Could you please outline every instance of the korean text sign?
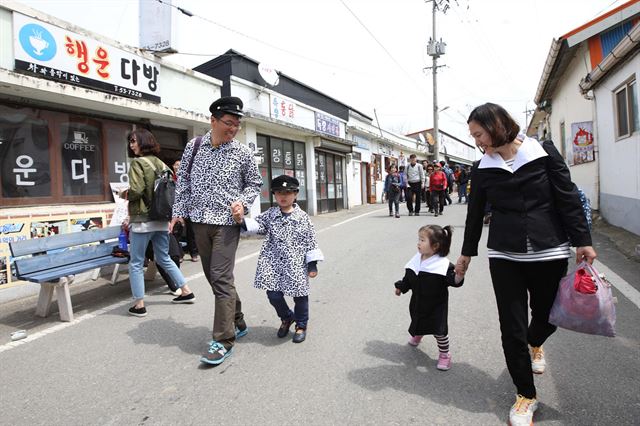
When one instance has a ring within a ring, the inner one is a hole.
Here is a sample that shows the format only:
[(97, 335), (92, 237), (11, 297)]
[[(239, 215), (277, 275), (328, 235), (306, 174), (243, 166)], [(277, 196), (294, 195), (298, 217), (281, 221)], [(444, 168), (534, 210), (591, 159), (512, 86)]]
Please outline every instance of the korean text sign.
[(160, 65), (133, 54), (80, 34), (36, 20), (14, 12), (13, 16), (15, 64), (15, 69), (36, 75), (40, 77), (91, 88), (131, 98), (160, 102), (159, 83)]

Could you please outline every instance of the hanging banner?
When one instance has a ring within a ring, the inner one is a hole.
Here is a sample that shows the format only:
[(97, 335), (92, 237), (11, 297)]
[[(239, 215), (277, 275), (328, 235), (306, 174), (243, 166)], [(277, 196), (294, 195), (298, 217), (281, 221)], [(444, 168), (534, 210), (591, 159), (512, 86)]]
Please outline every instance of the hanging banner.
[(577, 165), (595, 161), (594, 150), (593, 121), (586, 122), (572, 123), (571, 128), (572, 132), (571, 137), (572, 142), (571, 146), (572, 150), (572, 155), (567, 156), (571, 165)]

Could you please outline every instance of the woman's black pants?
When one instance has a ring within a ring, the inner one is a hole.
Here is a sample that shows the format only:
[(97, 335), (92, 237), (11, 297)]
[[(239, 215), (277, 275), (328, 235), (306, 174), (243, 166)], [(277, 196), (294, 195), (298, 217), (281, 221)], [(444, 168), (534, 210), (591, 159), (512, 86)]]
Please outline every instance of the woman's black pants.
[[(528, 345), (537, 347), (542, 345), (550, 335), (555, 332), (556, 327), (548, 322), (549, 314), (555, 298), (560, 280), (567, 272), (568, 259), (563, 259), (541, 262), (517, 262), (508, 260), (491, 258), (489, 264), (498, 310), (501, 333), (502, 344), (508, 370), (517, 389), (517, 393), (528, 398), (535, 398), (536, 394)], [(528, 300), (531, 310), (531, 323), (528, 322)]]

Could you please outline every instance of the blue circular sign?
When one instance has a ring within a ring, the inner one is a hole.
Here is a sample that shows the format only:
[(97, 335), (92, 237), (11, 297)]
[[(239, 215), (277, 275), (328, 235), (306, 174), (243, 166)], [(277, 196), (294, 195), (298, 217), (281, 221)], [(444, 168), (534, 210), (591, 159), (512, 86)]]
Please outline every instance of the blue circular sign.
[(19, 34), (19, 41), (24, 51), (33, 58), (39, 61), (49, 61), (55, 56), (57, 49), (56, 43), (52, 35), (48, 30), (41, 26), (36, 24), (27, 24), (20, 29)]

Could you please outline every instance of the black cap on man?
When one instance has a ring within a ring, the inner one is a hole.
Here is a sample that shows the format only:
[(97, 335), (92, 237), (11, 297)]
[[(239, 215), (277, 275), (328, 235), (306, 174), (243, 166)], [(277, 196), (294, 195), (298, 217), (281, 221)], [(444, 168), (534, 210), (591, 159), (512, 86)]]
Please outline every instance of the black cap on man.
[(243, 103), (241, 99), (237, 97), (221, 97), (212, 103), (209, 108), (210, 111), (213, 115), (217, 112), (221, 112), (225, 114), (231, 114), (240, 117), (244, 117), (243, 107)]

